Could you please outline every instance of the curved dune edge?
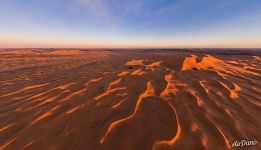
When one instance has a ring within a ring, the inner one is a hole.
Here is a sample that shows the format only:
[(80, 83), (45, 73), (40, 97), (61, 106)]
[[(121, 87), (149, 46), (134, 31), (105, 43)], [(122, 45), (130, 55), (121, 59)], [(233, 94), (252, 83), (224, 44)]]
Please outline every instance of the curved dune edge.
[(167, 145), (172, 146), (176, 144), (176, 143), (179, 139), (182, 133), (182, 130), (179, 122), (178, 119), (177, 113), (174, 107), (170, 104), (169, 104), (174, 112), (177, 119), (177, 129), (175, 137), (174, 135), (172, 139), (168, 140), (157, 141), (153, 143), (153, 148), (151, 149), (155, 150), (160, 149), (158, 148), (162, 145)]
[[(200, 62), (196, 62), (197, 56), (193, 55), (190, 56), (186, 57), (183, 63), (182, 69), (180, 70), (184, 71), (193, 69), (204, 70), (213, 70), (217, 72), (218, 73), (227, 75), (228, 74), (239, 73), (243, 73), (259, 76), (259, 74), (248, 70), (244, 68), (235, 66), (236, 65), (230, 65), (230, 64), (225, 62), (210, 55), (208, 55), (204, 56)], [(254, 69), (256, 68), (248, 67)], [(222, 73), (223, 72), (225, 73)]]
[(118, 120), (110, 124), (110, 125), (103, 136), (102, 137), (99, 143), (102, 144), (103, 144), (106, 138), (112, 130), (122, 123), (128, 120), (133, 118), (137, 112), (142, 102), (142, 101), (145, 97), (154, 96), (154, 88), (151, 83), (152, 82), (147, 82), (147, 88), (145, 92), (141, 94), (140, 95), (136, 103), (134, 110), (131, 115), (123, 119)]
[(171, 99), (170, 95), (174, 95), (178, 92), (177, 87), (176, 89), (173, 79), (174, 78), (170, 75), (166, 75), (165, 78), (166, 82), (167, 80), (167, 85), (165, 89), (161, 94), (160, 96), (165, 100), (168, 101), (169, 107), (170, 105), (175, 115), (175, 117), (177, 121), (177, 125), (176, 134), (171, 138), (173, 139), (158, 141), (154, 142), (153, 145), (152, 149), (155, 150), (159, 149), (161, 147), (159, 146), (166, 145), (173, 146), (179, 139), (182, 133), (181, 124), (180, 126), (179, 118), (176, 111), (174, 107), (171, 103)]
[(50, 52), (47, 54), (54, 55), (75, 55), (84, 54), (84, 52), (80, 50), (57, 50)]
[(137, 66), (135, 65), (139, 66), (143, 66), (144, 65), (143, 62), (145, 60), (134, 59), (130, 61), (125, 64), (131, 66)]

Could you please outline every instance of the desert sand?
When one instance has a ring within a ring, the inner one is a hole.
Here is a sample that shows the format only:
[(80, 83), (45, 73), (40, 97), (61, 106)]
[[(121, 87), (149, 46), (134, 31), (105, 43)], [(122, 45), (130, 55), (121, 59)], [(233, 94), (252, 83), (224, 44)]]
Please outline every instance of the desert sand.
[(18, 50), (0, 50), (0, 150), (17, 150), (21, 149), (36, 150), (122, 150), (215, 150), (234, 149), (231, 144), (237, 140), (255, 140), (260, 143), (254, 146), (242, 148), (247, 149), (261, 150), (261, 132), (261, 56), (260, 51), (248, 52), (248, 50), (233, 51), (213, 50), (105, 50), (29, 49)]

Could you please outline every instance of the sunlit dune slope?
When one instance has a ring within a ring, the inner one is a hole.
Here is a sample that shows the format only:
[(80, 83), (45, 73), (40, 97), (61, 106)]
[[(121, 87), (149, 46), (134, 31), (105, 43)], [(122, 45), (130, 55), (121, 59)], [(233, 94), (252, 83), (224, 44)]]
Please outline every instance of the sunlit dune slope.
[(49, 54), (54, 55), (77, 55), (85, 53), (83, 52), (85, 51), (77, 50), (54, 50), (56, 51), (49, 52)]
[(16, 50), (17, 49), (13, 50), (0, 50), (0, 54), (13, 54), (22, 55), (26, 55), (30, 54), (32, 55), (35, 54), (33, 55), (37, 54), (37, 52), (33, 50), (29, 49), (22, 49)]
[[(257, 55), (224, 55), (209, 53), (195, 53), (184, 51), (147, 50), (149, 52), (127, 50), (123, 51), (113, 51), (99, 50), (95, 51), (71, 50), (52, 50), (40, 55), (36, 54), (25, 55), (9, 54), (1, 54), (0, 77), (0, 150), (34, 149), (83, 150), (179, 150), (216, 150), (233, 149), (232, 145), (235, 140), (261, 140), (261, 111), (261, 57), (258, 52)], [(260, 144), (246, 148), (257, 150), (261, 149)]]

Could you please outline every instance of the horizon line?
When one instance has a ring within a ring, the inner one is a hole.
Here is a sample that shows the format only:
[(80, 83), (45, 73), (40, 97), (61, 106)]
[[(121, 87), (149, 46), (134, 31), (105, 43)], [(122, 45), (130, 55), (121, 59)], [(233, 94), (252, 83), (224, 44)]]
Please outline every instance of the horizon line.
[(103, 48), (95, 47), (85, 47), (87, 48), (80, 47), (82, 48), (76, 47), (0, 47), (0, 49), (261, 49), (261, 47), (172, 47), (168, 48), (164, 47), (133, 47), (129, 48), (125, 47), (107, 47)]

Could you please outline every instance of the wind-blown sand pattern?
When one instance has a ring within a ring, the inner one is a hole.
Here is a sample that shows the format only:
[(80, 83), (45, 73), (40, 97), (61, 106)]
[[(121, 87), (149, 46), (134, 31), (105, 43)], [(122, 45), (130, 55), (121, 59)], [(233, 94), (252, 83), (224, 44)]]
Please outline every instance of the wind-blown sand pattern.
[[(246, 139), (261, 142), (261, 57), (260, 52), (246, 53), (237, 52), (230, 55), (210, 51), (168, 50), (54, 50), (26, 49), (28, 50), (0, 50), (0, 150), (37, 149), (102, 150), (217, 150), (232, 149), (232, 143), (236, 140)], [(260, 142), (258, 145), (247, 147), (256, 150), (261, 149)]]

